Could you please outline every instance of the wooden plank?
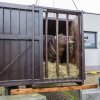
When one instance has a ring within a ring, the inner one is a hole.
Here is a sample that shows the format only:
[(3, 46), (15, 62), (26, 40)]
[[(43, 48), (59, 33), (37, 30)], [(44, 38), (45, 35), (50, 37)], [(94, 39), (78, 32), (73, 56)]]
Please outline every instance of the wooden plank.
[[(42, 9), (38, 9), (38, 11), (35, 11), (34, 14), (34, 20), (35, 18), (34, 23), (34, 31), (33, 29), (34, 33), (34, 40), (35, 40), (34, 43), (34, 53), (33, 51), (34, 55), (34, 66), (35, 64), (34, 69), (35, 70), (34, 77), (37, 79), (43, 79), (43, 65), (42, 67), (43, 63), (43, 29), (42, 31), (43, 27), (42, 25), (43, 23), (43, 13)], [(36, 40), (35, 38), (37, 35), (38, 40)]]
[[(1, 68), (5, 69), (6, 67), (10, 62), (10, 53), (11, 55), (10, 48), (10, 41), (8, 40), (4, 40), (4, 51), (2, 52), (4, 52), (3, 56), (4, 60), (3, 63), (4, 61), (4, 66)], [(10, 69), (9, 68), (2, 74), (3, 80), (9, 80), (10, 73)], [(2, 69), (2, 71), (3, 71), (3, 70)]]
[[(27, 63), (26, 58), (26, 53), (28, 52), (26, 52), (19, 58), (20, 66), (20, 79), (25, 79), (26, 77), (25, 78), (26, 74), (25, 72)], [(27, 41), (20, 41), (20, 54), (22, 54), (26, 49), (26, 45), (27, 47), (26, 42)]]
[(39, 48), (40, 55), (40, 59), (39, 57), (40, 63), (40, 79), (42, 80), (44, 76), (43, 62), (43, 9), (39, 9), (39, 20), (38, 18), (39, 22), (39, 27), (38, 25), (39, 30), (39, 34), (40, 40), (39, 39), (40, 45), (40, 50)]
[[(3, 44), (4, 46), (4, 41), (2, 40), (0, 40), (0, 73), (3, 69), (4, 63), (4, 55), (3, 57), (4, 52), (4, 48)], [(0, 8), (0, 35), (3, 35), (4, 29), (4, 12), (3, 8)], [(3, 80), (3, 75), (0, 75), (0, 81)]]
[(86, 85), (76, 86), (71, 86), (59, 87), (45, 88), (41, 88), (35, 89), (31, 88), (21, 89), (13, 89), (9, 92), (12, 94), (15, 95), (18, 94), (16, 95), (21, 94), (28, 94), (32, 93), (45, 92), (54, 92), (59, 91), (72, 90), (79, 90), (86, 89), (97, 88), (97, 84), (84, 84)]
[[(4, 57), (3, 55), (4, 53), (3, 47), (4, 49), (3, 44), (3, 40), (0, 40), (0, 73), (1, 73), (3, 69), (4, 59), (3, 61)], [(0, 75), (0, 81), (3, 80), (3, 75)]]
[(3, 17), (4, 19), (3, 14), (3, 8), (0, 8), (0, 35), (3, 34)]
[[(19, 18), (20, 16), (19, 21), (19, 34), (21, 35), (25, 35), (26, 36), (27, 35), (26, 32), (27, 34), (26, 29), (27, 29), (26, 26), (26, 11), (21, 11), (20, 9), (19, 14)], [(19, 59), (20, 66), (19, 64), (20, 68), (20, 79), (25, 79), (26, 78), (25, 75), (25, 71), (27, 63), (26, 65), (27, 61), (26, 63), (26, 51)], [(19, 50), (21, 55), (26, 49), (26, 43), (28, 42), (24, 41), (19, 41)]]
[[(10, 58), (11, 53), (10, 44), (11, 46), (11, 41), (9, 40), (3, 40), (4, 42), (3, 47), (4, 45), (4, 51), (3, 49), (4, 54), (3, 52), (4, 62), (3, 60), (4, 64), (2, 68), (5, 69), (6, 66), (10, 63), (11, 57)], [(4, 26), (3, 24), (4, 28), (4, 32), (3, 36), (6, 35), (10, 35), (10, 10), (6, 9), (4, 9)], [(1, 75), (3, 76), (3, 80), (9, 80), (10, 73), (10, 69), (8, 69)]]
[[(11, 10), (11, 35), (19, 35), (19, 11), (17, 10)], [(19, 75), (20, 71), (19, 60), (16, 61), (16, 62), (11, 65), (10, 72), (10, 78), (11, 80), (15, 80), (19, 79), (20, 73)], [(11, 43), (11, 61), (12, 61), (18, 56), (20, 52), (19, 51), (19, 41), (16, 41), (12, 40)]]
[[(32, 41), (32, 39), (36, 37), (34, 37), (33, 38), (34, 31), (34, 26), (32, 26), (34, 21), (33, 18), (34, 20), (34, 11), (32, 14), (32, 11), (27, 11), (26, 14), (26, 29), (27, 35), (25, 36), (28, 36), (28, 34), (31, 38), (31, 41), (27, 41), (27, 48), (31, 45), (33, 44), (34, 45), (34, 41)], [(26, 74), (25, 78), (27, 79), (34, 78), (34, 73), (31, 72), (35, 70), (31, 70), (35, 68), (33, 67), (32, 69), (32, 63), (34, 66), (34, 54), (31, 53), (34, 52), (34, 47), (33, 45), (33, 49), (32, 47), (27, 50), (26, 55), (27, 53), (26, 59), (27, 63), (25, 64), (27, 64), (25, 70), (26, 70), (25, 73), (26, 73), (25, 76)], [(33, 59), (32, 57), (33, 55)]]
[[(35, 27), (32, 26), (34, 21), (33, 19), (32, 18), (32, 12), (31, 11), (27, 11), (26, 16), (26, 18), (27, 22), (26, 20), (27, 25), (26, 23), (27, 27), (26, 25), (27, 30), (26, 28), (27, 32), (27, 35), (32, 35), (32, 29)], [(33, 22), (31, 21), (33, 20)], [(33, 12), (33, 14), (34, 14), (34, 13)]]
[(40, 55), (40, 51), (39, 53), (40, 48), (39, 45), (40, 47), (40, 42), (38, 41), (34, 41), (34, 66), (35, 64), (34, 68), (35, 72), (34, 70), (34, 78), (36, 79), (40, 79), (40, 59), (39, 61)]
[[(25, 69), (26, 71), (25, 70), (26, 75), (25, 73), (26, 76), (25, 77), (26, 79), (30, 79), (32, 76), (32, 47), (28, 49), (26, 53), (27, 55), (26, 59), (27, 63), (25, 64), (27, 64)], [(27, 49), (31, 44), (32, 46), (32, 42), (31, 41), (27, 41)]]

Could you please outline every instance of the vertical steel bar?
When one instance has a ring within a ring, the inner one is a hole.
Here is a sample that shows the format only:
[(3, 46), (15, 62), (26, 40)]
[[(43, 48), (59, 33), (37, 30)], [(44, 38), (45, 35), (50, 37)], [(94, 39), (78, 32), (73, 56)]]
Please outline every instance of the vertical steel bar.
[(69, 61), (69, 33), (68, 35), (69, 31), (69, 21), (68, 23), (69, 17), (67, 13), (66, 15), (66, 68), (68, 76), (70, 76)]
[(80, 50), (79, 49), (79, 44), (80, 40), (79, 42), (80, 32), (80, 23), (79, 19), (80, 21), (79, 16), (78, 14), (74, 20), (74, 53), (75, 55), (74, 62), (77, 66), (77, 68), (79, 71), (79, 78), (80, 76), (80, 72), (81, 74), (80, 68), (79, 55)]
[(45, 53), (45, 77), (48, 78), (48, 12), (46, 12), (45, 15), (45, 49), (47, 51), (43, 53)]
[(78, 59), (81, 59), (81, 63), (79, 67), (81, 67), (81, 70), (82, 74), (81, 79), (84, 80), (85, 78), (85, 58), (83, 57), (85, 57), (84, 53), (85, 55), (84, 50), (84, 40), (83, 27), (83, 10), (80, 15), (80, 27), (79, 25), (80, 29), (80, 42), (78, 42), (82, 44), (80, 45), (79, 45), (81, 50), (80, 53), (80, 58)]
[(80, 54), (79, 56), (80, 52), (80, 15), (77, 15), (75, 22), (75, 59), (77, 66), (78, 71), (79, 69), (79, 73), (78, 77), (80, 80), (82, 76), (82, 72), (80, 64), (81, 59), (80, 58)]
[(76, 47), (76, 53), (75, 51), (76, 57), (76, 59), (77, 63), (76, 61), (78, 70), (79, 68), (79, 51), (80, 53), (79, 48), (79, 42), (80, 30), (80, 26), (79, 28), (80, 24), (80, 18), (78, 14), (76, 21), (77, 21), (76, 24), (75, 39), (76, 43), (75, 41), (76, 45), (75, 43)]
[(59, 53), (58, 46), (59, 48), (58, 40), (59, 42), (58, 37), (59, 26), (58, 19), (58, 13), (56, 13), (56, 74), (58, 78), (59, 76)]
[[(82, 68), (83, 68), (85, 67), (81, 64), (83, 64), (82, 59), (81, 57), (83, 56), (82, 52), (83, 54), (82, 48), (83, 50), (83, 46), (82, 41), (85, 39), (82, 40), (83, 37), (82, 34), (83, 36), (82, 31), (82, 24), (81, 19), (82, 21), (81, 17), (83, 16), (79, 15), (78, 16), (78, 25), (79, 29), (78, 30), (78, 34), (79, 40), (77, 41), (79, 41), (78, 45), (79, 45), (78, 49), (79, 47), (79, 52), (78, 57), (79, 55), (78, 62), (78, 67), (79, 73), (79, 77), (81, 80), (83, 75), (84, 77), (83, 73), (85, 72), (82, 72)], [(81, 46), (80, 44), (81, 42)], [(82, 56), (80, 56), (81, 54)]]

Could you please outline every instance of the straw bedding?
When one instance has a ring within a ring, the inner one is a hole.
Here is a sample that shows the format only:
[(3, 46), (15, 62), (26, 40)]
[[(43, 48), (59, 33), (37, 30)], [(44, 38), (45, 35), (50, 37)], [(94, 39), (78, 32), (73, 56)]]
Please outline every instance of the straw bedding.
[[(62, 63), (64, 64), (59, 64), (59, 76), (60, 74), (59, 78), (77, 78), (79, 73), (79, 71), (76, 65), (71, 63), (69, 63), (70, 76), (68, 76), (67, 70), (66, 63)], [(57, 78), (56, 73), (56, 63), (48, 62), (48, 77), (49, 79), (56, 78)], [(45, 63), (44, 64), (45, 66)]]

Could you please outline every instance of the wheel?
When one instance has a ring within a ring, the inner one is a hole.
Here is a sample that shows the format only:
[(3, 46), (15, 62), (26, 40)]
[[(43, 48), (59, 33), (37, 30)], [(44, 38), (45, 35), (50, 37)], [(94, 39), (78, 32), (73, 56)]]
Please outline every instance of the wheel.
[(17, 86), (8, 86), (10, 87), (5, 87), (5, 95), (10, 95), (10, 90), (13, 89), (17, 89), (19, 87)]
[(85, 84), (84, 83), (83, 81), (81, 82), (76, 82), (76, 84), (81, 85)]

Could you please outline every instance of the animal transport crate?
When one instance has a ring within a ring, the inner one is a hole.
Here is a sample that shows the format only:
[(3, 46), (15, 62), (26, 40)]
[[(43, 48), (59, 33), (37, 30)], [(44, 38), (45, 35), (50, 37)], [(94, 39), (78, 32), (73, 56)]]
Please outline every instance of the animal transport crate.
[(0, 3), (0, 86), (6, 86), (27, 85), (47, 84), (54, 83), (62, 83), (70, 82), (83, 83), (85, 78), (84, 61), (84, 45), (83, 43), (84, 39), (83, 34), (82, 15), (83, 15), (81, 11), (67, 10), (63, 9), (51, 8), (43, 7), (32, 5), (30, 6), (14, 4), (6, 3)]

